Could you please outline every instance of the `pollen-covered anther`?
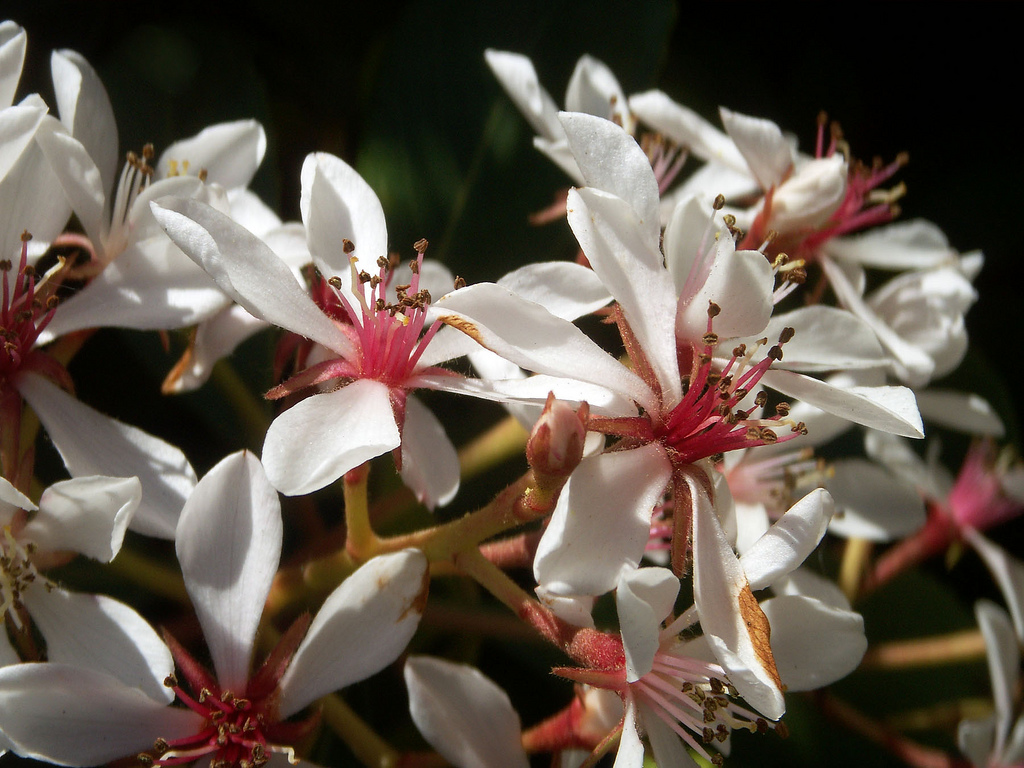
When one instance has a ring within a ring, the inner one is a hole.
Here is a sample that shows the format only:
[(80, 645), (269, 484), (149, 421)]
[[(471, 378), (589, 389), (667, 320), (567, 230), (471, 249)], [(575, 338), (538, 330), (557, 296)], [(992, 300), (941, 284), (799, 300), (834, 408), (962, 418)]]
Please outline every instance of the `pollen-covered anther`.
[(465, 288), (467, 284), (465, 280), (461, 277), (457, 276), (454, 281), (454, 288), (457, 290), (463, 288)]
[(355, 249), (355, 244), (350, 240), (346, 238), (343, 238), (342, 243), (342, 249), (345, 254), (351, 254)]
[[(426, 252), (428, 245), (428, 239), (422, 238), (413, 243), (413, 247), (417, 254), (423, 254)], [(418, 272), (418, 263), (417, 267), (413, 272)]]
[(726, 203), (726, 199), (724, 195), (719, 193), (714, 200), (713, 205), (714, 210), (719, 211), (723, 209)]

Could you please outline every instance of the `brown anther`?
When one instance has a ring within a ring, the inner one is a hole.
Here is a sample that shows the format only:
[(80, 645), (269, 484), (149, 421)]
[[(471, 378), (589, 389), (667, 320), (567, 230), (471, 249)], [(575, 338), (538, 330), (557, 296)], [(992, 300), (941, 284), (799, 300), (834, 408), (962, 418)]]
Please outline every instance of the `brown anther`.
[(722, 755), (718, 753), (716, 753), (711, 756), (711, 762), (719, 768), (724, 765), (724, 759)]
[(778, 233), (776, 230), (772, 229), (767, 232), (765, 236), (765, 240), (770, 243), (775, 241), (778, 237)]
[(375, 310), (379, 312), (385, 310), (386, 306), (386, 302), (382, 298), (378, 298), (375, 302)]
[(399, 296), (404, 296), (408, 289), (412, 286), (409, 284), (399, 284), (395, 286), (396, 294)]
[(767, 732), (768, 727), (766, 719), (760, 718), (756, 718), (755, 725), (759, 734), (763, 734)]
[(729, 730), (724, 724), (720, 723), (717, 727), (716, 736), (716, 740), (720, 743), (724, 743), (729, 737)]
[(352, 253), (355, 249), (355, 244), (350, 240), (345, 237), (342, 241), (342, 248), (344, 253), (348, 254)]
[(154, 761), (152, 757), (145, 753), (141, 753), (136, 756), (138, 762), (145, 766), (149, 766), (153, 765)]
[(791, 407), (790, 403), (784, 401), (779, 403), (775, 407), (776, 414), (781, 417), (785, 417), (789, 415)]
[(236, 710), (243, 711), (250, 709), (251, 703), (248, 699), (242, 698), (234, 698), (232, 704)]
[(718, 335), (712, 332), (704, 334), (702, 338), (703, 344), (706, 346), (713, 346), (717, 345), (718, 341)]
[(388, 257), (382, 255), (377, 258), (376, 262), (377, 266), (383, 269), (387, 269), (391, 266)]
[(707, 312), (709, 318), (713, 318), (716, 317), (720, 314), (721, 310), (720, 306), (713, 302), (709, 301), (709, 304)]
[(710, 678), (709, 683), (712, 690), (715, 694), (721, 694), (725, 691), (725, 687), (724, 683), (720, 680), (716, 678)]
[(13, 267), (11, 260), (5, 259), (0, 261), (0, 271), (9, 272)]
[(160, 754), (164, 753), (169, 749), (169, 745), (166, 739), (162, 738), (157, 738), (154, 742), (153, 750)]
[(788, 281), (800, 285), (805, 284), (807, 277), (807, 271), (803, 268), (797, 268), (788, 272), (786, 276)]
[(428, 244), (428, 240), (424, 238), (421, 238), (414, 243), (413, 247), (415, 251), (419, 254), (423, 254), (427, 250)]
[(341, 289), (343, 285), (341, 278), (337, 276), (331, 276), (327, 281), (330, 286), (337, 290)]
[(178, 681), (175, 675), (173, 674), (169, 674), (164, 678), (163, 683), (164, 686), (170, 688), (176, 687), (178, 685)]
[(376, 289), (380, 284), (382, 282), (381, 278), (377, 275), (373, 275), (370, 280), (370, 285), (372, 289)]
[(467, 283), (463, 278), (457, 276), (454, 281), (454, 288), (457, 290), (466, 287)]
[(33, 238), (32, 234), (26, 230), (23, 230), (22, 234), (21, 234), (20, 238), (23, 243), (26, 243), (32, 240)]
[(413, 259), (415, 260), (410, 260), (409, 266), (410, 270), (413, 274), (419, 274), (420, 270), (420, 263), (418, 259)]
[(747, 429), (745, 435), (746, 439), (751, 440), (758, 440), (760, 436), (760, 430), (756, 427), (752, 426)]
[(760, 432), (760, 439), (768, 444), (773, 444), (778, 441), (778, 437), (774, 431), (768, 428), (762, 428)]
[(755, 396), (755, 406), (761, 408), (762, 408), (766, 405), (768, 397), (766, 392), (762, 390)]
[(204, 703), (212, 694), (209, 689), (204, 687), (200, 690), (199, 695), (199, 702)]
[(710, 372), (707, 376), (707, 385), (710, 387), (718, 386), (721, 379), (721, 374), (714, 372)]
[(732, 351), (733, 357), (738, 358), (743, 357), (746, 353), (746, 345), (741, 343), (736, 347)]
[(785, 739), (789, 737), (790, 733), (788, 727), (785, 723), (780, 721), (781, 722), (776, 723), (774, 730), (780, 737)]
[(153, 159), (155, 155), (154, 145), (152, 143), (148, 143), (143, 146), (142, 154), (143, 158), (148, 161)]
[(26, 266), (22, 273), (25, 278), (32, 278), (36, 277), (37, 273), (33, 265), (26, 265)]
[(422, 304), (429, 304), (432, 300), (431, 295), (427, 289), (422, 289), (417, 295), (417, 296)]
[(823, 128), (828, 122), (828, 118), (827, 114), (823, 109), (818, 113), (817, 120), (817, 124)]
[(777, 361), (783, 359), (783, 353), (781, 347), (776, 345), (769, 349), (766, 355), (770, 360)]
[(47, 310), (51, 310), (56, 308), (60, 304), (60, 299), (55, 295), (50, 295), (46, 300), (46, 306)]
[(778, 341), (780, 345), (787, 343), (794, 337), (795, 333), (795, 329), (792, 327), (785, 327), (782, 331), (779, 336)]
[(708, 365), (711, 363), (712, 359), (711, 355), (704, 354), (699, 355), (699, 362), (701, 366)]
[(718, 194), (713, 202), (713, 206), (714, 210), (718, 211), (723, 209), (727, 200), (723, 194)]
[(808, 435), (808, 430), (804, 422), (801, 421), (791, 428), (791, 431), (800, 433), (802, 435)]
[(724, 214), (723, 217), (723, 221), (729, 230), (733, 230), (736, 224), (736, 219), (734, 215), (730, 214)]
[(703, 743), (708, 744), (713, 742), (715, 738), (715, 731), (709, 727), (704, 726), (702, 734), (702, 739)]
[(371, 280), (371, 276), (368, 272), (364, 271), (360, 271), (358, 275), (359, 282), (363, 285)]
[(197, 175), (197, 176), (200, 181), (205, 183), (208, 175), (208, 172), (206, 168), (202, 168)]
[(748, 393), (748, 389), (742, 387), (735, 390), (733, 394), (737, 401), (741, 401), (745, 398)]

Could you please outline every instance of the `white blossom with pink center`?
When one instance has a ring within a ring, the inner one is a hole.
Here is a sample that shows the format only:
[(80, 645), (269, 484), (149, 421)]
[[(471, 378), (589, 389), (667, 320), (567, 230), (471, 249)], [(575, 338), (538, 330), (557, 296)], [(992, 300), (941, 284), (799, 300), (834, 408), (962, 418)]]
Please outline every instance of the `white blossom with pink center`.
[(67, 663), (17, 664), (0, 669), (0, 703), (5, 714), (1, 726), (10, 748), (19, 754), (64, 765), (90, 766), (152, 750), (150, 761), (161, 766), (183, 764), (204, 758), (234, 766), (262, 764), (274, 754), (293, 756), (295, 743), (306, 731), (310, 721), (290, 719), (317, 698), (376, 673), (396, 659), (417, 629), (426, 598), (426, 558), (417, 550), (406, 550), (370, 559), (327, 597), (313, 621), (301, 620), (288, 631), (260, 669), (252, 671), (255, 639), (263, 608), (280, 560), (282, 528), (279, 500), (258, 459), (245, 451), (226, 457), (201, 480), (182, 512), (175, 543), (186, 586), (195, 608), (213, 663), (213, 674), (202, 668), (175, 640), (169, 649), (154, 639), (169, 660), (172, 652), (182, 680), (174, 676), (168, 663), (165, 682), (186, 708), (168, 707), (172, 697), (166, 687), (154, 694), (121, 677)]

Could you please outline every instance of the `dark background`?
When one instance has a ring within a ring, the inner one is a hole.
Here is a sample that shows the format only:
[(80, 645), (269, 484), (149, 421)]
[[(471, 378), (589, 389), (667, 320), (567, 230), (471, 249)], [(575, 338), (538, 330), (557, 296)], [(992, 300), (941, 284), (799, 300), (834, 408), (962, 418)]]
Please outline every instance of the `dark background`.
[[(155, 4), (110, 2), (60, 3), (3, 2), (0, 13), (27, 28), (30, 48), (20, 94), (37, 90), (50, 102), (49, 51), (65, 47), (80, 51), (100, 73), (115, 106), (122, 152), (152, 141), (158, 150), (215, 122), (255, 116), (267, 128), (269, 150), (253, 187), (284, 219), (298, 218), (299, 168), (308, 151), (331, 151), (357, 167), (382, 199), (393, 247), (406, 255), (420, 236), (431, 240), (430, 253), (471, 282), (492, 279), (528, 261), (572, 257), (576, 245), (564, 221), (536, 230), (525, 225), (528, 214), (547, 206), (567, 179), (530, 145), (531, 132), (490, 74), (481, 54), (487, 46), (519, 51), (532, 57), (541, 80), (559, 104), (578, 55), (589, 52), (612, 67), (627, 94), (656, 87), (715, 121), (717, 105), (773, 119), (812, 149), (819, 110), (840, 121), (855, 157), (891, 159), (905, 149), (912, 160), (898, 177), (907, 184), (903, 218), (926, 217), (939, 224), (957, 249), (983, 249), (987, 263), (977, 283), (980, 299), (968, 316), (973, 351), (948, 384), (972, 388), (990, 399), (1007, 421), (1010, 441), (1019, 444), (1019, 361), (1024, 318), (1019, 243), (1021, 158), (1019, 118), (1011, 116), (1020, 91), (1019, 38), (1000, 5), (970, 4), (940, 12), (925, 4), (846, 5), (836, 14), (810, 4), (783, 11), (766, 5), (650, 2), (393, 2), (317, 4), (255, 1), (243, 13), (183, 2), (161, 12)], [(183, 446), (201, 474), (227, 452), (246, 446), (259, 450), (260, 436), (226, 401), (222, 388), (167, 401), (156, 390), (181, 345), (176, 336), (168, 354), (154, 335), (102, 330), (84, 349), (72, 370), (84, 401)], [(894, 603), (875, 600), (865, 606), (870, 638), (909, 636), (969, 625), (973, 597), (990, 592), (983, 573), (966, 559), (954, 572), (956, 587), (938, 586), (941, 564), (902, 585)], [(846, 684), (845, 695), (871, 711), (900, 711), (965, 694), (988, 696), (984, 667), (926, 670), (913, 679), (861, 674)], [(807, 701), (790, 696), (790, 741), (767, 740), (771, 759), (783, 764), (880, 764), (886, 755), (828, 725)], [(256, 340), (234, 362), (256, 394), (271, 384), (263, 356), (270, 342)], [(509, 677), (508, 687), (527, 724), (553, 710)], [(761, 740), (739, 739), (731, 765), (750, 764)], [(458, 441), (471, 419), (462, 414), (451, 427)], [(509, 660), (501, 651), (494, 666), (536, 663), (536, 659)]]

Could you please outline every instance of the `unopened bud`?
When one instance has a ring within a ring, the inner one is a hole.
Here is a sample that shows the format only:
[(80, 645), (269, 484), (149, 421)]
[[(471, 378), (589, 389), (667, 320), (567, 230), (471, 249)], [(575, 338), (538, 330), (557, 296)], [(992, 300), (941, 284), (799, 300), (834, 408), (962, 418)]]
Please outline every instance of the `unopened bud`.
[(585, 402), (576, 412), (565, 402), (557, 400), (550, 392), (541, 416), (534, 426), (526, 447), (526, 457), (539, 482), (567, 478), (582, 459), (589, 409)]

